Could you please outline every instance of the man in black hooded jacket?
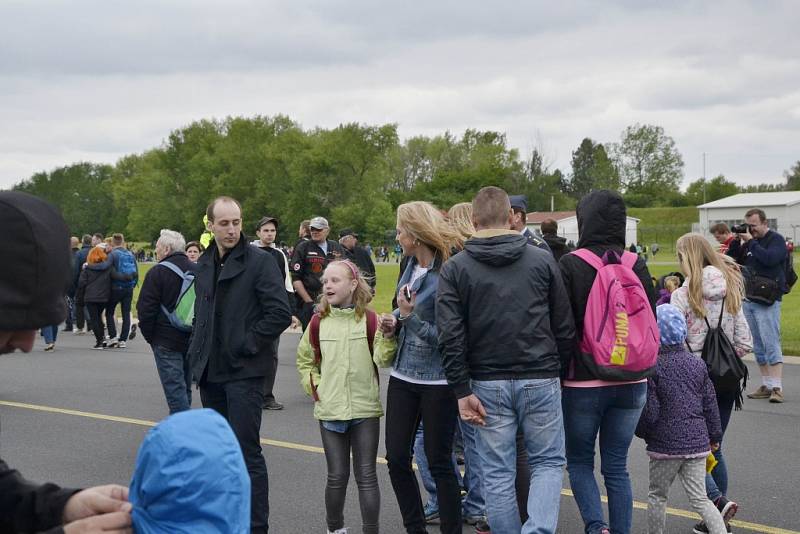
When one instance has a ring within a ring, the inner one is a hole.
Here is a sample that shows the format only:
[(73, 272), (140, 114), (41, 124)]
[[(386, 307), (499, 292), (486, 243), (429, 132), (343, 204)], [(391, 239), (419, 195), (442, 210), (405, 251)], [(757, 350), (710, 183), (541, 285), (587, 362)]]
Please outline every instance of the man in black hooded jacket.
[(531, 514), (525, 525), (542, 532), (556, 532), (564, 456), (564, 441), (559, 378), (562, 360), (569, 357), (574, 335), (572, 316), (558, 267), (550, 252), (528, 245), (526, 237), (510, 228), (513, 214), (508, 196), (501, 188), (487, 187), (480, 190), (473, 201), (473, 220), (477, 233), (466, 242), (464, 251), (451, 258), (441, 269), (437, 294), (437, 323), (439, 346), (448, 382), (458, 397), (461, 419), (477, 425), (481, 436), (478, 445), (483, 463), (484, 494), (492, 530), (498, 532), (520, 532), (520, 517), (515, 497), (516, 437), (518, 427), (522, 429), (532, 475), (529, 482), (531, 489), (528, 505)]

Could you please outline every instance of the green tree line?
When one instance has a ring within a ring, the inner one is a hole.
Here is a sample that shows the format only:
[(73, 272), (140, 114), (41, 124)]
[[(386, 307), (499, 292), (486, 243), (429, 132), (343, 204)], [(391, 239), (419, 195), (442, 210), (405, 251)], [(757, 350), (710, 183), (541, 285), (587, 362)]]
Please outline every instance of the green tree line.
[[(396, 124), (372, 125), (349, 123), (330, 129), (305, 129), (286, 116), (231, 117), (223, 120), (200, 120), (171, 132), (160, 147), (123, 157), (114, 165), (81, 162), (36, 174), (13, 187), (40, 196), (59, 206), (74, 234), (123, 232), (129, 241), (152, 241), (162, 228), (176, 229), (192, 240), (203, 232), (202, 219), (207, 203), (217, 195), (231, 195), (242, 203), (245, 232), (252, 233), (256, 221), (266, 214), (280, 219), (280, 239), (292, 244), (300, 221), (319, 215), (329, 218), (335, 230), (349, 226), (362, 234), (362, 241), (383, 242), (392, 235), (395, 207), (409, 200), (428, 200), (443, 209), (472, 198), (481, 186), (496, 185), (512, 193), (528, 195), (530, 211), (573, 210), (578, 199), (592, 189), (609, 188), (621, 191), (631, 206), (696, 205), (704, 188), (707, 201), (740, 191), (738, 187), (721, 176), (706, 182), (694, 181), (684, 194), (678, 189), (683, 179), (683, 160), (673, 141), (660, 126), (634, 124), (623, 131), (619, 142), (603, 144), (586, 138), (572, 154), (572, 173), (564, 175), (559, 169), (550, 169), (539, 149), (522, 156), (517, 149), (509, 147), (503, 133), (468, 129), (460, 137), (449, 132), (434, 137), (418, 136), (400, 141)], [(786, 175), (787, 186), (800, 189), (800, 161)]]

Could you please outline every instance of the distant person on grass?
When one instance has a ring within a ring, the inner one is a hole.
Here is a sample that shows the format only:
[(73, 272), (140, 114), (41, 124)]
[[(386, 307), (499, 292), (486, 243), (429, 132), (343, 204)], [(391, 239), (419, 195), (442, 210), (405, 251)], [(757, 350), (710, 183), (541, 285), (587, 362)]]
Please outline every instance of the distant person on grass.
[[(66, 317), (65, 295), (72, 273), (68, 230), (63, 219), (55, 207), (33, 196), (18, 192), (0, 192), (0, 226), (16, 238), (12, 240), (0, 240), (0, 257), (4, 258), (4, 266), (0, 273), (0, 355), (20, 350), (27, 353), (32, 349), (37, 329), (45, 325), (60, 324)], [(116, 485), (99, 486), (83, 490), (61, 488), (51, 483), (40, 485), (27, 480), (0, 459), (0, 533), (46, 532), (50, 534), (88, 534), (102, 532), (117, 534), (131, 534), (131, 505), (127, 502), (128, 488)], [(87, 465), (92, 459), (86, 458)]]

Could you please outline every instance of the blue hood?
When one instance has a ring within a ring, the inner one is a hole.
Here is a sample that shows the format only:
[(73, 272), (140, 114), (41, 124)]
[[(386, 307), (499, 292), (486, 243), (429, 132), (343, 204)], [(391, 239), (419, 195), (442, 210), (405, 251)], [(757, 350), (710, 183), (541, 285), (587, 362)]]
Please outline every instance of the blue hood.
[(138, 534), (161, 534), (250, 533), (250, 481), (238, 442), (226, 420), (212, 409), (201, 409), (177, 413), (164, 420), (148, 433), (139, 450), (130, 489), (134, 530)]

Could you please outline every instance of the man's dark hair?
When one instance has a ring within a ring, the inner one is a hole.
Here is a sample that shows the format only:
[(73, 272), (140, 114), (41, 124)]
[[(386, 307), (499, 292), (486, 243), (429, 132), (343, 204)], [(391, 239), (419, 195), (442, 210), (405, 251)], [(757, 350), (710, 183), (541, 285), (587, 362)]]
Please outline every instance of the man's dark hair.
[(745, 219), (754, 215), (758, 215), (760, 221), (763, 223), (767, 220), (765, 212), (761, 209), (757, 208), (753, 208), (753, 209), (748, 210), (745, 215)]
[(511, 209), (510, 202), (507, 194), (503, 189), (492, 186), (481, 188), (472, 201), (473, 214), (473, 218), (477, 226), (484, 228), (501, 227), (506, 227), (508, 223), (509, 210)]
[(92, 236), (93, 235), (88, 234), (84, 234), (81, 239), (82, 245), (91, 246)]
[(214, 220), (214, 209), (217, 204), (221, 202), (228, 202), (236, 204), (239, 208), (241, 213), (242, 209), (241, 204), (235, 199), (231, 197), (227, 196), (219, 196), (210, 202), (206, 210), (206, 214), (208, 221), (213, 222)]
[(105, 238), (103, 234), (98, 232), (94, 234), (93, 233), (93, 237), (97, 238), (98, 240), (103, 241)]
[(718, 222), (710, 227), (709, 231), (713, 234), (725, 234), (730, 233), (730, 229), (726, 223), (722, 222)]
[(556, 235), (558, 229), (558, 225), (556, 220), (551, 218), (546, 218), (548, 219), (543, 220), (540, 226), (540, 231), (541, 229), (542, 234), (549, 235)]

